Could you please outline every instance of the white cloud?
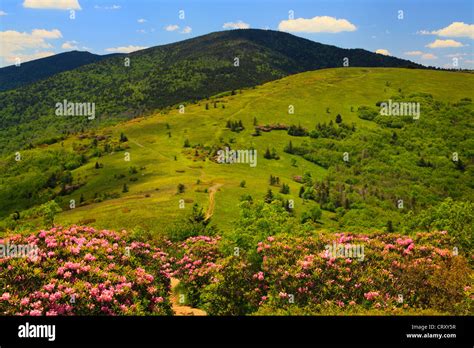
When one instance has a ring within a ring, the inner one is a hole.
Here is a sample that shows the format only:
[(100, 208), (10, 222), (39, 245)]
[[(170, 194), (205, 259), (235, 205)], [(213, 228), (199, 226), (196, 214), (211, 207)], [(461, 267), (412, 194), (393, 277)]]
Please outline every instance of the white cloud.
[(18, 56), (23, 61), (39, 58), (38, 57), (55, 54), (49, 51), (44, 51), (44, 49), (50, 49), (53, 47), (47, 40), (57, 39), (63, 37), (60, 31), (56, 29), (50, 31), (43, 29), (34, 29), (31, 33), (14, 31), (12, 30), (0, 32), (0, 42), (2, 42), (2, 46), (0, 52), (0, 58), (8, 62), (14, 62)]
[(407, 51), (409, 52), (404, 52), (405, 55), (410, 56), (418, 56), (423, 54), (423, 52), (419, 51)]
[(78, 0), (24, 0), (23, 7), (27, 8), (36, 9), (46, 9), (67, 10), (82, 10)]
[(105, 6), (101, 6), (95, 5), (94, 7), (95, 9), (108, 10), (118, 10), (122, 7), (119, 5)]
[(179, 26), (177, 25), (169, 25), (165, 27), (165, 30), (168, 31), (174, 31), (179, 29)]
[(356, 26), (345, 19), (337, 19), (333, 17), (325, 16), (318, 16), (311, 19), (307, 19), (301, 18), (296, 19), (284, 20), (280, 22), (278, 28), (280, 31), (295, 32), (318, 33), (337, 33), (347, 31), (351, 32), (357, 30)]
[(143, 29), (140, 29), (136, 31), (141, 34), (146, 34), (147, 32), (147, 31)]
[(117, 53), (129, 53), (140, 50), (148, 48), (149, 47), (141, 46), (136, 46), (130, 45), (128, 46), (124, 46), (120, 47), (110, 48), (105, 49), (106, 52)]
[(430, 53), (426, 53), (422, 55), (421, 58), (422, 59), (426, 60), (430, 60), (437, 59), (438, 57)]
[(474, 24), (469, 25), (463, 22), (453, 22), (448, 26), (444, 28), (434, 31), (432, 33), (442, 37), (464, 37), (474, 39)]
[(465, 60), (464, 63), (473, 64), (474, 64), (474, 60)]
[(224, 29), (246, 29), (250, 28), (250, 24), (246, 23), (241, 20), (240, 20), (236, 22), (228, 22), (224, 23), (223, 28)]
[(8, 14), (5, 12), (0, 10), (0, 16), (5, 16)]
[(450, 37), (463, 38), (461, 37), (467, 38), (474, 39), (474, 24), (467, 24), (463, 22), (454, 22), (446, 27), (441, 29), (432, 31), (424, 30), (417, 31), (417, 34), (422, 35), (436, 35), (442, 37)]
[(146, 19), (140, 18), (142, 19), (138, 19), (137, 22), (141, 24), (142, 24), (144, 23), (148, 21)]
[(184, 27), (182, 31), (179, 33), (183, 34), (187, 34), (191, 33), (192, 29), (191, 27), (187, 26), (185, 27)]
[(451, 39), (445, 40), (436, 39), (435, 41), (427, 45), (426, 46), (426, 47), (433, 48), (440, 48), (459, 47), (463, 47), (463, 44), (457, 41)]
[(46, 39), (55, 39), (62, 38), (62, 35), (60, 31), (56, 29), (50, 31), (43, 29), (35, 29), (32, 31), (32, 35), (38, 37)]
[(64, 49), (77, 50), (78, 48), (77, 44), (79, 43), (73, 40), (71, 41), (66, 41), (66, 42), (62, 44), (61, 48)]
[(384, 49), (377, 49), (375, 52), (375, 53), (387, 56), (390, 56), (391, 54), (388, 50)]

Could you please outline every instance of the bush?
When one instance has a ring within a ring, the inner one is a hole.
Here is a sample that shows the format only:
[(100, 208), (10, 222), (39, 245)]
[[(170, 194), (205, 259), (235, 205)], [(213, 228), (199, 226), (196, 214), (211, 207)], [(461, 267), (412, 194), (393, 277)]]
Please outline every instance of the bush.
[(68, 229), (62, 228), (53, 228), (49, 230), (42, 230), (29, 236), (13, 236), (8, 239), (9, 244), (29, 244), (38, 248), (37, 258), (33, 253), (28, 257), (6, 257), (0, 259), (0, 284), (3, 294), (0, 298), (0, 312), (4, 315), (171, 315), (172, 311), (168, 298), (170, 270), (166, 254), (161, 250), (146, 243), (127, 241), (125, 231), (118, 233), (106, 230), (99, 231), (89, 227), (72, 226)]

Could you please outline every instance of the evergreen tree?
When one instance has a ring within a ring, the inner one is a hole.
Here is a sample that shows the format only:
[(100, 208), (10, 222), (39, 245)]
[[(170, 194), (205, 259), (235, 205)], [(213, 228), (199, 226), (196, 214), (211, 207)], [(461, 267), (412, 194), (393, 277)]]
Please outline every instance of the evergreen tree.
[(267, 193), (264, 198), (265, 203), (271, 203), (273, 201), (274, 197), (273, 193), (271, 189), (268, 189)]

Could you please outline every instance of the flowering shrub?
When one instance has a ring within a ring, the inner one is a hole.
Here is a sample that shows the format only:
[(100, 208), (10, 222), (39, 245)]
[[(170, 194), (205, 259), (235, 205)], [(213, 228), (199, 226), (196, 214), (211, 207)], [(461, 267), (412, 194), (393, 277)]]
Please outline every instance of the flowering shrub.
[(200, 294), (203, 288), (213, 280), (216, 273), (220, 270), (221, 266), (215, 263), (218, 258), (222, 256), (218, 249), (219, 237), (215, 238), (206, 236), (189, 237), (184, 242), (177, 244), (174, 248), (177, 253), (175, 265), (175, 270), (172, 275), (181, 280), (182, 287), (186, 295), (186, 302), (194, 306), (200, 306)]
[[(73, 226), (67, 229), (59, 227), (40, 231), (29, 236), (16, 235), (8, 238), (8, 244), (30, 244), (38, 247), (37, 257), (10, 257), (0, 258), (0, 313), (8, 315), (169, 315), (173, 313), (168, 299), (171, 267), (165, 252), (142, 242), (127, 242), (125, 231), (120, 233), (106, 230), (99, 231), (89, 227)], [(4, 245), (7, 240), (0, 240)]]
[(257, 279), (263, 279), (258, 285), (262, 292), (267, 291), (266, 295), (262, 296), (262, 304), (275, 308), (290, 307), (295, 305), (307, 308), (307, 313), (317, 313), (329, 305), (340, 307), (359, 306), (368, 310), (379, 309), (388, 312), (398, 311), (398, 308), (423, 310), (430, 309), (452, 314), (467, 314), (469, 308), (460, 306), (467, 299), (465, 291), (471, 271), (466, 260), (461, 256), (456, 256), (448, 247), (450, 239), (445, 232), (419, 233), (413, 238), (390, 234), (359, 235), (351, 234), (336, 234), (335, 242), (347, 245), (354, 244), (363, 244), (365, 252), (364, 262), (346, 257), (334, 257), (326, 252), (323, 246), (334, 243), (333, 235), (323, 235), (317, 238), (303, 238), (281, 237), (266, 241), (259, 246), (263, 258), (262, 273)]
[[(285, 234), (268, 237), (259, 243), (256, 250), (262, 258), (262, 263), (251, 263), (244, 255), (219, 258), (215, 242), (189, 246), (178, 266), (177, 274), (185, 277), (187, 283), (193, 290), (193, 295), (210, 315), (273, 314), (320, 314), (349, 313), (405, 314), (410, 313), (445, 314), (468, 314), (473, 299), (468, 279), (472, 272), (465, 258), (453, 252), (451, 239), (445, 231), (428, 233), (419, 233), (411, 237), (394, 234), (321, 234), (316, 237), (296, 237)], [(355, 245), (364, 245), (364, 258), (340, 256), (329, 253), (326, 247), (334, 243), (348, 247)], [(213, 261), (206, 267), (198, 260)], [(212, 250), (211, 255), (203, 255), (207, 250)]]

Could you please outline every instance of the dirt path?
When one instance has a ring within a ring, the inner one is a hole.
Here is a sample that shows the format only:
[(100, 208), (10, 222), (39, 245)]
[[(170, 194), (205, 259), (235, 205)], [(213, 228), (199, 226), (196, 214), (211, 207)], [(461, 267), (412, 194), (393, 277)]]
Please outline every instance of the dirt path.
[(179, 303), (179, 294), (176, 293), (175, 289), (180, 283), (179, 279), (175, 278), (171, 278), (171, 296), (170, 301), (171, 299), (172, 308), (176, 316), (203, 316), (207, 315), (205, 311), (195, 308), (189, 306), (183, 305)]
[(220, 187), (224, 185), (222, 184), (216, 184), (211, 187), (210, 187), (208, 191), (209, 193), (209, 205), (207, 210), (205, 214), (205, 219), (208, 220), (213, 215), (215, 204), (215, 194)]

